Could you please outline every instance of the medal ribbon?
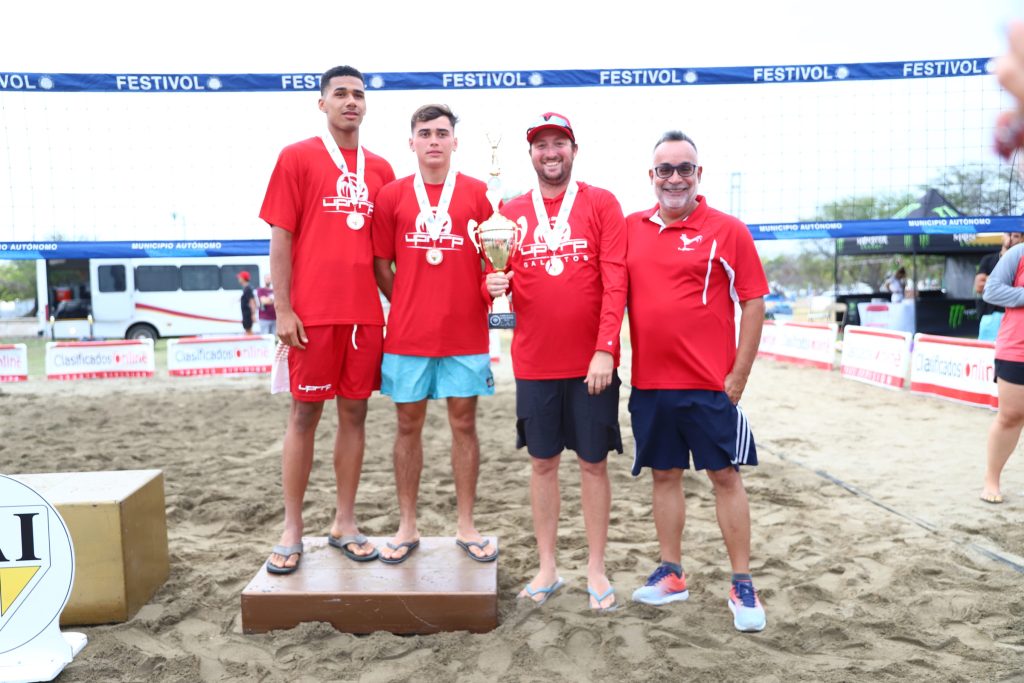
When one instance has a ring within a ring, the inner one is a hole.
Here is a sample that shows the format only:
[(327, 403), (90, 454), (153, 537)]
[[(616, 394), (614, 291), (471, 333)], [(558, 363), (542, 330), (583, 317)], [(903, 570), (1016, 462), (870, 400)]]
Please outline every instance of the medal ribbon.
[(441, 195), (436, 209), (431, 207), (424, 182), (418, 168), (414, 176), (414, 189), (420, 212), (430, 238), (435, 241), (440, 237), (444, 219), (452, 220), (447, 212), (453, 196), (457, 173), (451, 170), (447, 174), (443, 186)]
[[(344, 175), (348, 173), (347, 163), (337, 144), (333, 138), (328, 132), (321, 135), (321, 139), (327, 151), (335, 164)], [(357, 145), (356, 154), (357, 158), (355, 171), (357, 190), (359, 190), (358, 196), (361, 192), (364, 185), (365, 159), (364, 151), (362, 146)]]
[(534, 208), (538, 221), (538, 236), (547, 246), (553, 255), (571, 236), (571, 230), (568, 220), (578, 192), (578, 183), (573, 182), (571, 176), (553, 227), (551, 227), (549, 218), (540, 189), (539, 181), (535, 186), (532, 192), (532, 197)]

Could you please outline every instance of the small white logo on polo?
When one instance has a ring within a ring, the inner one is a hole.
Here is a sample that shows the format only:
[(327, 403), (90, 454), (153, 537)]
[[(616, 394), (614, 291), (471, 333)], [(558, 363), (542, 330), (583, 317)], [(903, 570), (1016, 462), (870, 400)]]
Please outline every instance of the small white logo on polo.
[(320, 385), (304, 385), (300, 384), (298, 388), (303, 392), (309, 392), (326, 391), (331, 389), (332, 384)]
[(694, 251), (694, 249), (690, 248), (690, 244), (699, 244), (702, 240), (702, 235), (698, 235), (693, 238), (688, 238), (685, 234), (681, 234), (680, 239), (683, 243), (684, 246), (679, 249), (681, 251)]

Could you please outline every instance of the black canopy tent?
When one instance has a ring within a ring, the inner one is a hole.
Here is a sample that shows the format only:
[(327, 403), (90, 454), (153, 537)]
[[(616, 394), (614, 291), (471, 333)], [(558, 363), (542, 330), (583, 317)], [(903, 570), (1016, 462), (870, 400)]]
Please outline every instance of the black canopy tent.
[[(973, 279), (982, 256), (1000, 249), (1002, 234), (948, 233), (924, 234), (885, 235), (835, 240), (834, 272), (837, 303), (846, 303), (847, 309), (844, 324), (860, 324), (857, 303), (869, 302), (873, 299), (889, 299), (891, 293), (878, 290), (869, 294), (838, 294), (841, 257), (888, 256), (908, 255), (911, 280), (915, 285), (913, 296), (915, 304), (914, 316), (916, 332), (948, 336), (977, 337), (979, 321), (973, 289)], [(964, 215), (935, 189), (929, 189), (925, 194), (896, 213), (893, 218), (922, 219), (948, 219)], [(937, 288), (918, 288), (918, 257), (926, 255), (944, 257), (944, 278)]]

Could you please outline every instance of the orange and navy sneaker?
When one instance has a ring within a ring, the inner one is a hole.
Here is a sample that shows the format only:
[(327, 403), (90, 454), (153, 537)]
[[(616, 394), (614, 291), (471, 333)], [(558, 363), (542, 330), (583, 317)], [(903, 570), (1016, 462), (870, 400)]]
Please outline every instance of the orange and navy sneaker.
[(729, 597), (728, 604), (734, 616), (734, 625), (737, 630), (743, 632), (755, 632), (762, 631), (766, 626), (766, 614), (751, 581), (747, 580), (733, 581)]
[(675, 569), (667, 564), (661, 564), (650, 576), (644, 586), (635, 590), (632, 595), (632, 601), (653, 605), (663, 605), (673, 602), (687, 600), (689, 595), (684, 574), (677, 574)]

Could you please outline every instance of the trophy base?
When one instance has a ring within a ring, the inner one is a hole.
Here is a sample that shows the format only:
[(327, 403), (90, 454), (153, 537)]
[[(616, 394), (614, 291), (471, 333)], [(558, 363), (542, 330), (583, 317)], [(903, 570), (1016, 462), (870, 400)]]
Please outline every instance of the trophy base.
[(516, 317), (514, 313), (508, 313), (490, 313), (488, 316), (488, 325), (489, 329), (514, 329)]

